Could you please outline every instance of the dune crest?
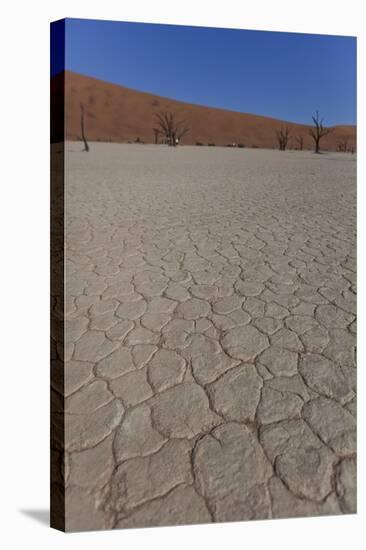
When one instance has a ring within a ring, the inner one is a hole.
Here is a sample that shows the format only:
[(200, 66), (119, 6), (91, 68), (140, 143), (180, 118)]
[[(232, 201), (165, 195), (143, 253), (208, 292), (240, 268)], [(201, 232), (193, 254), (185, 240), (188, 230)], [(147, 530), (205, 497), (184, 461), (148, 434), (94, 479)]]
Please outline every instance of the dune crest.
[[(68, 71), (55, 76), (50, 80), (53, 97), (62, 95), (63, 80), (65, 80), (66, 97), (65, 114), (65, 137), (69, 140), (81, 140), (80, 111), (80, 103), (85, 107), (85, 130), (88, 140), (119, 143), (138, 140), (148, 143), (155, 143), (154, 129), (156, 125), (155, 113), (162, 111), (173, 111), (179, 119), (184, 119), (190, 130), (182, 139), (183, 144), (191, 145), (196, 143), (222, 145), (237, 143), (247, 147), (278, 148), (276, 132), (283, 125), (287, 125), (290, 131), (290, 148), (298, 148), (297, 138), (303, 136), (303, 149), (313, 149), (313, 142), (309, 134), (309, 126), (279, 120), (262, 116), (191, 104), (139, 91)], [(348, 141), (348, 147), (356, 147), (356, 126), (334, 126), (332, 132), (322, 140), (321, 148), (336, 151), (340, 142)], [(59, 119), (52, 131), (52, 142), (59, 141), (62, 123)], [(309, 111), (309, 121), (313, 114)]]

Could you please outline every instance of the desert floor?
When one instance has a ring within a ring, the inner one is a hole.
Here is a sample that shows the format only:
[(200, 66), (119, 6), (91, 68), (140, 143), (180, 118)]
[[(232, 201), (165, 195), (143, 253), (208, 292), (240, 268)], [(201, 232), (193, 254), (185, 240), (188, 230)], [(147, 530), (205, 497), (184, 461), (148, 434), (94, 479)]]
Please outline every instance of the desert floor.
[(356, 388), (355, 363), (356, 265), (355, 252), (356, 208), (356, 163), (353, 155), (202, 147), (178, 147), (90, 143), (90, 153), (81, 152), (82, 143), (66, 143), (66, 395), (66, 434), (67, 530), (80, 530), (347, 513), (355, 512), (355, 468)]

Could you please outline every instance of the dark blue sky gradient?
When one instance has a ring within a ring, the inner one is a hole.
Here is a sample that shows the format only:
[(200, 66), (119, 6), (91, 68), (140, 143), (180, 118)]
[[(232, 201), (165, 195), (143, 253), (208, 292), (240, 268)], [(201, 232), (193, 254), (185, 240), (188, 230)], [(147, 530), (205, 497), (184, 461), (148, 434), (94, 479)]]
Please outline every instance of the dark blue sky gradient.
[(350, 37), (270, 32), (101, 21), (66, 19), (66, 69), (132, 88), (193, 103), (258, 114), (296, 122), (309, 123), (313, 112), (318, 109), (327, 124), (356, 124), (356, 38)]

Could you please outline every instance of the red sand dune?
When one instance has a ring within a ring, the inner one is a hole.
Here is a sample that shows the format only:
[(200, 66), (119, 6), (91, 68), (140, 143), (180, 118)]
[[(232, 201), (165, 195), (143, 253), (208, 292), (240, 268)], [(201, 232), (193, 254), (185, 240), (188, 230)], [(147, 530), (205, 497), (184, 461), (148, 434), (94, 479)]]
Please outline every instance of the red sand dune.
[[(309, 134), (309, 126), (281, 121), (267, 117), (190, 104), (142, 92), (71, 72), (67, 70), (64, 75), (66, 95), (65, 110), (65, 129), (66, 139), (77, 140), (81, 138), (80, 115), (80, 104), (84, 104), (85, 114), (85, 133), (88, 140), (92, 141), (123, 142), (134, 141), (138, 138), (146, 143), (154, 143), (154, 134), (153, 129), (156, 124), (155, 112), (172, 111), (179, 120), (184, 119), (190, 130), (181, 140), (181, 144), (194, 144), (198, 142), (205, 144), (226, 145), (232, 143), (241, 143), (248, 147), (277, 148), (276, 131), (284, 125), (288, 126), (291, 136), (289, 146), (297, 149), (296, 136), (303, 136), (305, 149), (313, 149), (313, 142)], [(330, 134), (321, 140), (321, 149), (336, 150), (340, 142), (347, 138), (349, 147), (356, 147), (356, 126), (335, 126)], [(51, 90), (55, 97), (62, 97), (63, 74), (59, 74), (51, 79)], [(60, 134), (60, 118), (52, 129), (52, 141), (57, 141)], [(309, 121), (313, 114), (309, 112)]]

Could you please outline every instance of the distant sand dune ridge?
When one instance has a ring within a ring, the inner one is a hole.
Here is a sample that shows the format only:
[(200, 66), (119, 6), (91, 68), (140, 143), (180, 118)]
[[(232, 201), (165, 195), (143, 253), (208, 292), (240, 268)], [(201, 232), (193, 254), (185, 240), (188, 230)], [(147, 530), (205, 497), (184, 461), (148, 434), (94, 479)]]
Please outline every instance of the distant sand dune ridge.
[[(303, 149), (313, 149), (313, 142), (309, 134), (309, 126), (287, 122), (262, 116), (191, 104), (135, 90), (71, 72), (67, 71), (54, 76), (51, 81), (52, 97), (56, 100), (62, 97), (63, 81), (65, 81), (66, 98), (65, 105), (65, 133), (68, 140), (81, 140), (80, 115), (80, 103), (85, 107), (85, 130), (87, 139), (91, 141), (114, 142), (120, 143), (139, 140), (148, 143), (154, 143), (155, 139), (153, 129), (156, 125), (156, 112), (172, 111), (179, 119), (183, 119), (190, 130), (182, 139), (182, 144), (193, 145), (197, 143), (218, 145), (242, 144), (246, 147), (278, 148), (276, 131), (286, 124), (290, 132), (289, 148), (299, 148), (297, 138), (303, 136)], [(335, 126), (330, 134), (324, 137), (321, 142), (321, 149), (336, 151), (340, 143), (347, 142), (349, 148), (356, 148), (356, 126)], [(62, 140), (62, 116), (54, 122), (51, 139), (54, 142)], [(313, 113), (309, 112), (309, 122)]]

